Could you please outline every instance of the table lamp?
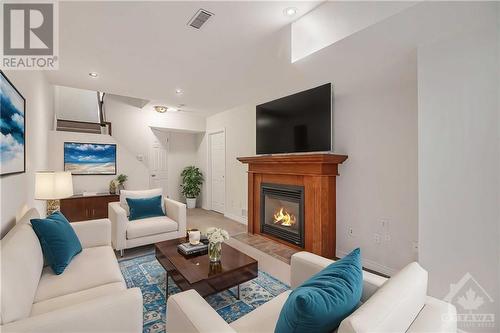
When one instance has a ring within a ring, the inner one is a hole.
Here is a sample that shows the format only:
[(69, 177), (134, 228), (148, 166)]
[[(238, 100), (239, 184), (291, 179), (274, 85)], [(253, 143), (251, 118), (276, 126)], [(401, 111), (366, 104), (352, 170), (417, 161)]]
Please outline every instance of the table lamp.
[(69, 197), (73, 195), (73, 189), (72, 176), (71, 172), (37, 172), (35, 175), (35, 199), (40, 200), (47, 200), (47, 216), (60, 209), (60, 199)]

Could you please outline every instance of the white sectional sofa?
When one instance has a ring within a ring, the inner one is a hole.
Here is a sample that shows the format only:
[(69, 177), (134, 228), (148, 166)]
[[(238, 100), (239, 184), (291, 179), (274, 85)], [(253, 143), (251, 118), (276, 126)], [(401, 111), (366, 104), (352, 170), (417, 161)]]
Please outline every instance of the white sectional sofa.
[[(360, 307), (342, 322), (337, 331), (339, 333), (445, 333), (456, 332), (456, 309), (450, 304), (426, 295), (427, 289), (427, 272), (416, 263), (411, 263), (397, 274), (389, 279), (363, 271), (364, 282), (362, 298)], [(189, 290), (169, 297), (167, 305), (167, 332), (172, 333), (236, 333), (273, 333), (282, 307), (291, 291), (285, 292), (246, 315), (228, 325), (207, 302), (195, 290)], [(292, 288), (296, 287), (331, 263), (331, 260), (306, 252), (300, 252), (292, 255), (291, 266), (291, 284)]]
[(158, 195), (162, 195), (162, 189), (151, 189), (153, 190), (135, 191), (130, 191), (122, 190), (120, 194), (120, 202), (114, 202), (109, 204), (108, 215), (112, 223), (112, 243), (115, 250), (119, 250), (122, 255), (124, 249), (131, 248), (177, 238), (185, 237), (186, 233), (186, 205), (182, 203), (166, 198), (163, 199), (163, 208), (166, 212), (166, 216), (153, 217), (131, 221), (128, 220), (129, 213), (126, 198), (146, 198)]
[(142, 332), (143, 321), (142, 296), (138, 288), (127, 289), (111, 244), (111, 223), (108, 219), (71, 223), (82, 245), (82, 252), (75, 256), (62, 274), (56, 276), (49, 266), (45, 266), (41, 247), (38, 239), (30, 224), (30, 219), (39, 217), (38, 211), (31, 209), (1, 241), (1, 305), (0, 332)]

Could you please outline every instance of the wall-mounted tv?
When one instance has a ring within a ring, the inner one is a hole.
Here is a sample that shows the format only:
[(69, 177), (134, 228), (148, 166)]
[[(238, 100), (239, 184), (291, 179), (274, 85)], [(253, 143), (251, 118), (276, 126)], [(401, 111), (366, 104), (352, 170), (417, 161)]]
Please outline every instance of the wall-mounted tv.
[(327, 151), (332, 151), (332, 91), (331, 82), (324, 85), (256, 106), (256, 154), (270, 154)]
[(70, 171), (74, 175), (116, 175), (116, 144), (87, 143), (65, 142), (64, 145), (64, 171)]

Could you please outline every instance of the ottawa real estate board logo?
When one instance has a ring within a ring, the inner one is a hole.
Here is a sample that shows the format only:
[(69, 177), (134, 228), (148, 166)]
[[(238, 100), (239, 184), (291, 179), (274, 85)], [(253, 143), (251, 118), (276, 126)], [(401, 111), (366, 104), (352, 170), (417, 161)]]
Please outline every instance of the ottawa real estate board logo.
[(455, 305), (457, 312), (457, 324), (458, 332), (479, 332), (483, 331), (488, 332), (498, 329), (495, 324), (495, 315), (494, 310), (495, 304), (494, 300), (470, 273), (466, 273), (457, 283), (451, 284), (449, 293), (445, 296), (444, 300)]
[(2, 25), (1, 41), (2, 49), (0, 68), (6, 70), (58, 70), (58, 3), (49, 1), (32, 3), (14, 2), (2, 2), (1, 9)]

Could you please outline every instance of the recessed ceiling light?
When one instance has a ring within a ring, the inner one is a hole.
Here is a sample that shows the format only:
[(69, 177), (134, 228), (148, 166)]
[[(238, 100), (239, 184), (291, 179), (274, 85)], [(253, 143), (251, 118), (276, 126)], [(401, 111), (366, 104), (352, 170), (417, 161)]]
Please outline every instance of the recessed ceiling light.
[(169, 107), (168, 108), (168, 112), (178, 112), (179, 110), (177, 108)]
[(183, 90), (178, 88), (175, 90), (175, 93), (178, 95), (182, 95), (183, 94)]
[(90, 72), (88, 75), (92, 78), (96, 78), (100, 75), (96, 72)]
[(167, 107), (165, 106), (154, 106), (154, 110), (159, 113), (165, 113), (167, 111)]
[(285, 15), (290, 17), (295, 15), (297, 12), (297, 8), (293, 7), (289, 7), (285, 9), (284, 12)]

